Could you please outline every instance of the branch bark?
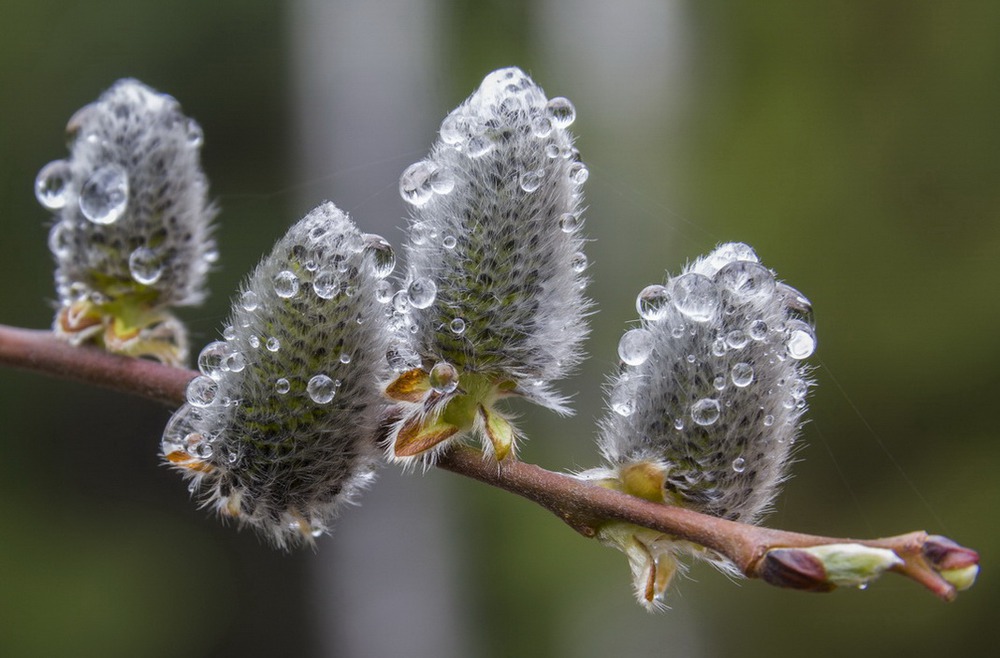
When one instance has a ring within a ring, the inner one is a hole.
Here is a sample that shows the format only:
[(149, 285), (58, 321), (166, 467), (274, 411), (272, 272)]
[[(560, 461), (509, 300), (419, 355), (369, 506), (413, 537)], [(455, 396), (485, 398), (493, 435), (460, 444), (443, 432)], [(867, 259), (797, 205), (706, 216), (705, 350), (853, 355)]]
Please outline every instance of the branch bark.
[[(828, 591), (832, 588), (821, 565), (819, 577), (814, 571), (816, 559), (806, 549), (835, 544), (847, 544), (890, 550), (901, 560), (889, 569), (921, 583), (942, 600), (950, 601), (956, 596), (955, 577), (949, 578), (956, 570), (978, 568), (978, 554), (947, 539), (920, 531), (886, 538), (863, 540), (808, 535), (733, 522), (683, 509), (640, 499), (521, 461), (504, 462), (499, 466), (472, 448), (457, 447), (438, 459), (436, 466), (526, 498), (544, 507), (585, 537), (594, 538), (608, 522), (625, 522), (653, 530), (709, 548), (731, 560), (748, 578), (760, 578), (773, 585), (812, 591)], [(108, 353), (92, 347), (75, 347), (57, 339), (51, 332), (22, 329), (0, 325), (0, 365), (31, 371), (90, 384), (131, 395), (138, 395), (175, 407), (184, 403), (186, 385), (198, 372)]]

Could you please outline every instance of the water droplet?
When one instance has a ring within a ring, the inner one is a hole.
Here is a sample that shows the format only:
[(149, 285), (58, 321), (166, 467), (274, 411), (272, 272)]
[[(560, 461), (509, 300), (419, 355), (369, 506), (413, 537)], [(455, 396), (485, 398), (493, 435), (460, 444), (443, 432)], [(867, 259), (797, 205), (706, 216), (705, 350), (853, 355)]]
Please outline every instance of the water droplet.
[(230, 353), (230, 346), (225, 341), (214, 341), (205, 346), (198, 355), (198, 366), (199, 370), (202, 374), (216, 379), (221, 378), (225, 368), (225, 362)]
[(318, 404), (327, 404), (333, 399), (336, 393), (336, 387), (333, 380), (325, 374), (317, 374), (310, 379), (307, 385), (307, 392), (310, 398)]
[(273, 352), (279, 351), (280, 347), (280, 342), (278, 338), (273, 336), (268, 338), (265, 344), (267, 350)]
[(164, 270), (161, 257), (157, 252), (145, 247), (140, 247), (133, 251), (129, 257), (129, 270), (132, 277), (135, 281), (143, 285), (154, 285), (161, 277)]
[(571, 259), (570, 266), (574, 272), (581, 273), (587, 268), (588, 262), (586, 255), (582, 252), (576, 252)]
[(394, 293), (393, 287), (391, 282), (385, 279), (378, 281), (375, 287), (375, 298), (379, 303), (386, 304), (391, 300)]
[(553, 159), (557, 158), (560, 154), (560, 150), (559, 146), (553, 143), (549, 143), (545, 148), (545, 154), (549, 159)]
[(440, 195), (447, 195), (454, 189), (456, 181), (453, 171), (447, 167), (438, 167), (433, 173), (430, 179), (430, 183), (433, 193)]
[(728, 264), (737, 261), (759, 262), (759, 259), (753, 248), (744, 243), (734, 242), (721, 244), (709, 255), (709, 262), (713, 271), (717, 272)]
[(70, 194), (70, 183), (72, 175), (69, 163), (64, 160), (56, 160), (45, 165), (39, 172), (35, 181), (35, 194), (37, 199), (42, 206), (50, 210), (57, 210), (62, 208), (67, 204)]
[(576, 115), (576, 111), (572, 102), (565, 98), (561, 97), (555, 97), (548, 101), (545, 109), (554, 126), (560, 128), (565, 128), (571, 125), (575, 121)]
[(275, 390), (278, 394), (282, 395), (287, 394), (290, 390), (290, 383), (288, 379), (284, 378), (280, 378), (275, 381)]
[(339, 273), (329, 270), (322, 270), (315, 275), (312, 284), (314, 291), (318, 297), (328, 300), (336, 296), (340, 289)]
[(743, 473), (745, 469), (745, 465), (746, 461), (744, 457), (738, 457), (733, 460), (732, 464), (732, 468), (734, 472), (739, 473)]
[(725, 389), (727, 382), (726, 378), (721, 375), (717, 375), (713, 380), (713, 384), (714, 388), (720, 391)]
[(773, 415), (769, 414), (765, 415), (763, 419), (763, 423), (765, 427), (769, 427), (773, 425), (774, 421), (775, 420)]
[(234, 327), (230, 325), (223, 328), (222, 334), (224, 339), (228, 341), (234, 340), (236, 336), (236, 331)]
[(719, 304), (719, 294), (718, 290), (709, 278), (697, 273), (689, 272), (671, 280), (668, 288), (672, 303), (677, 310), (696, 322), (707, 322), (714, 318), (718, 310)]
[(620, 359), (625, 363), (631, 366), (638, 366), (645, 362), (648, 358), (652, 351), (653, 336), (647, 329), (636, 328), (628, 331), (622, 336), (618, 345), (618, 354)]
[(790, 320), (786, 326), (787, 337), (786, 348), (789, 356), (794, 359), (799, 360), (804, 359), (812, 355), (816, 347), (816, 340), (815, 335), (810, 326), (804, 322), (797, 320)]
[(527, 170), (521, 173), (519, 180), (519, 183), (522, 190), (529, 193), (533, 192), (539, 188), (544, 180), (545, 170), (543, 169), (539, 169), (535, 170)]
[(400, 179), (399, 189), (403, 200), (411, 204), (419, 206), (428, 202), (433, 194), (431, 179), (436, 168), (433, 163), (426, 161), (421, 161), (411, 165), (405, 170)]
[(429, 307), (435, 300), (437, 289), (435, 282), (429, 278), (424, 277), (415, 280), (410, 283), (407, 289), (407, 297), (410, 305), (418, 309), (423, 309)]
[(491, 152), (495, 147), (494, 143), (488, 136), (481, 134), (471, 135), (465, 146), (465, 151), (468, 156), (472, 158), (479, 158), (484, 156)]
[(392, 298), (392, 305), (395, 311), (400, 314), (404, 314), (408, 312), (410, 303), (407, 290), (400, 290), (395, 293)]
[(806, 381), (800, 378), (797, 378), (791, 382), (789, 389), (790, 394), (797, 400), (804, 399), (808, 391), (808, 385)]
[(776, 286), (773, 274), (764, 266), (754, 262), (744, 261), (734, 261), (721, 268), (714, 278), (722, 288), (738, 299), (749, 300), (770, 296), (774, 291)]
[(429, 377), (431, 386), (437, 393), (444, 394), (449, 394), (457, 389), (459, 382), (459, 374), (456, 368), (452, 364), (445, 362), (438, 362), (432, 367)]
[(449, 235), (444, 237), (442, 244), (444, 248), (449, 250), (454, 249), (457, 244), (457, 239), (453, 235)]
[(749, 363), (741, 362), (734, 365), (731, 372), (731, 377), (734, 384), (738, 387), (745, 387), (752, 383), (754, 376), (754, 369)]
[(756, 320), (751, 322), (748, 328), (748, 334), (754, 341), (763, 341), (767, 335), (769, 327), (763, 320)]
[(251, 347), (255, 349), (260, 347), (260, 340), (258, 336), (251, 334), (248, 339), (248, 342)]
[(719, 357), (723, 356), (726, 353), (727, 349), (726, 341), (722, 338), (718, 338), (712, 342), (712, 352), (714, 356)]
[(450, 322), (449, 327), (452, 332), (457, 335), (463, 334), (466, 328), (466, 323), (464, 319), (460, 318), (455, 318)]
[(216, 399), (219, 388), (218, 382), (210, 376), (202, 375), (192, 379), (188, 384), (186, 388), (186, 399), (188, 403), (195, 407), (209, 407)]
[(813, 309), (811, 302), (800, 292), (796, 289), (784, 283), (779, 283), (776, 287), (777, 292), (788, 312), (789, 318), (802, 321), (810, 327), (815, 328), (815, 321)]
[(715, 423), (719, 418), (721, 414), (721, 405), (717, 400), (710, 398), (703, 398), (691, 405), (690, 410), (692, 420), (697, 424), (703, 426), (709, 426)]
[(533, 135), (538, 138), (543, 138), (548, 137), (552, 132), (553, 128), (552, 119), (544, 115), (540, 115), (531, 120), (531, 127)]
[(284, 270), (275, 275), (273, 281), (275, 293), (282, 298), (290, 298), (294, 296), (298, 293), (300, 284), (299, 280), (295, 274), (288, 270)]
[(726, 338), (726, 342), (729, 347), (735, 349), (740, 349), (746, 346), (749, 341), (747, 334), (741, 330), (737, 329), (734, 329), (727, 334)]
[(673, 425), (676, 430), (683, 430), (685, 425), (683, 419), (678, 417), (674, 419), (674, 421)]
[(64, 222), (57, 222), (51, 227), (48, 237), (48, 245), (50, 250), (58, 259), (62, 259), (71, 255), (73, 250), (72, 245), (72, 230), (68, 224)]
[(376, 278), (383, 279), (389, 275), (394, 269), (396, 264), (396, 258), (391, 244), (381, 236), (374, 234), (364, 234), (364, 252), (371, 262), (372, 270)]
[(589, 169), (581, 162), (574, 162), (569, 169), (569, 177), (572, 182), (578, 185), (583, 185), (589, 177)]
[(111, 224), (118, 220), (124, 213), (128, 203), (129, 187), (128, 177), (124, 169), (116, 165), (110, 164), (98, 168), (82, 187), (78, 204), (81, 211), (87, 219), (96, 224)]
[(577, 231), (583, 226), (583, 220), (580, 215), (573, 213), (565, 213), (560, 216), (559, 223), (560, 229), (565, 233), (572, 233)]
[(657, 321), (663, 318), (668, 312), (670, 299), (667, 288), (664, 286), (655, 284), (646, 287), (639, 293), (636, 299), (636, 308), (640, 316), (644, 319), (650, 321)]
[(241, 296), (241, 304), (245, 311), (251, 312), (257, 309), (259, 304), (259, 299), (257, 293), (252, 290), (246, 290)]
[(342, 352), (339, 357), (340, 363), (345, 365), (350, 363), (352, 359), (351, 355), (346, 352)]
[(224, 364), (226, 369), (235, 373), (241, 372), (246, 367), (246, 360), (242, 353), (238, 352), (233, 352), (225, 359)]

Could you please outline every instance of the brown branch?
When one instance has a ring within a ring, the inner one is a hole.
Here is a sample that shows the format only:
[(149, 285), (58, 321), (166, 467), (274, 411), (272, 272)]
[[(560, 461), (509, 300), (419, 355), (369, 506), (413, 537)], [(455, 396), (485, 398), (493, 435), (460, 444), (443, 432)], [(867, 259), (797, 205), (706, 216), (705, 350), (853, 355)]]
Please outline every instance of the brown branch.
[[(954, 599), (957, 590), (944, 576), (978, 565), (978, 554), (944, 538), (920, 532), (873, 540), (860, 540), (815, 536), (732, 522), (680, 508), (647, 501), (522, 462), (504, 462), (500, 468), (471, 448), (461, 447), (444, 454), (437, 462), (438, 467), (530, 499), (548, 510), (586, 537), (596, 537), (603, 526), (612, 521), (631, 523), (704, 546), (730, 559), (747, 577), (760, 578), (774, 585), (814, 591), (829, 591), (833, 587), (826, 578), (826, 570), (807, 549), (832, 544), (850, 544), (891, 550), (903, 561), (890, 569), (922, 584), (944, 600)], [(113, 355), (91, 347), (74, 347), (55, 338), (50, 332), (19, 329), (0, 325), (0, 364), (100, 386), (116, 391), (145, 397), (176, 407), (184, 402), (186, 384), (198, 373), (123, 356)]]

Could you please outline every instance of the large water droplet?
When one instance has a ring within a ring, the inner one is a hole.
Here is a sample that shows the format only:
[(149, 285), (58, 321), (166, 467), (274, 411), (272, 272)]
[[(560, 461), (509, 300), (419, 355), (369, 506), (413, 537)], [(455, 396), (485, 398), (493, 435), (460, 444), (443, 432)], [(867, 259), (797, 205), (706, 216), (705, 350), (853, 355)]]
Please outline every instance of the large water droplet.
[(775, 290), (775, 282), (773, 274), (761, 264), (742, 260), (729, 263), (719, 270), (714, 278), (722, 288), (738, 299), (743, 300), (751, 300), (770, 296)]
[(589, 177), (589, 169), (581, 162), (574, 162), (569, 169), (569, 177), (572, 182), (578, 185), (583, 185)]
[(633, 366), (637, 366), (645, 362), (651, 353), (653, 338), (651, 333), (647, 329), (636, 328), (628, 331), (621, 337), (618, 347), (618, 354), (621, 360), (628, 365)]
[(714, 318), (718, 310), (720, 300), (719, 291), (708, 277), (694, 272), (689, 272), (671, 280), (669, 284), (669, 294), (675, 308), (693, 321), (700, 322), (707, 322)]
[(784, 306), (788, 309), (788, 314), (791, 319), (799, 320), (814, 328), (815, 322), (813, 308), (811, 302), (800, 292), (796, 289), (784, 283), (779, 283), (776, 287), (777, 293), (780, 297)]
[(314, 291), (318, 297), (329, 300), (335, 296), (340, 289), (339, 273), (329, 270), (321, 270), (314, 276), (312, 284)]
[(410, 283), (407, 289), (407, 297), (410, 305), (418, 309), (423, 309), (429, 307), (434, 301), (436, 296), (437, 288), (435, 283), (432, 279), (424, 277), (416, 279)]
[(745, 387), (752, 383), (754, 376), (754, 369), (749, 363), (741, 362), (734, 365), (731, 372), (731, 377), (734, 384), (738, 387)]
[(636, 308), (640, 316), (644, 319), (650, 321), (657, 321), (663, 318), (668, 312), (670, 299), (667, 288), (664, 286), (655, 284), (646, 287), (639, 293), (636, 299)]
[(816, 338), (811, 326), (802, 321), (796, 320), (790, 320), (786, 325), (787, 338), (786, 347), (789, 356), (794, 359), (799, 360), (804, 359), (812, 355), (816, 347)]
[(396, 259), (394, 251), (390, 243), (381, 236), (374, 234), (364, 234), (364, 252), (366, 256), (371, 264), (372, 270), (376, 278), (383, 279), (389, 275), (394, 269), (396, 264)]
[(292, 272), (288, 270), (284, 270), (275, 275), (273, 281), (275, 293), (282, 298), (290, 298), (294, 296), (298, 293), (300, 285), (298, 277)]
[(759, 259), (753, 248), (744, 243), (736, 242), (720, 244), (709, 256), (709, 263), (713, 271), (716, 272), (728, 264), (736, 261), (759, 262)]
[(333, 379), (324, 374), (317, 374), (310, 379), (307, 385), (307, 392), (310, 398), (318, 404), (326, 404), (333, 400), (336, 393), (336, 386)]
[(244, 310), (251, 312), (257, 309), (259, 305), (259, 299), (257, 293), (252, 290), (246, 290), (241, 294), (240, 303)]
[(81, 211), (87, 219), (96, 224), (110, 224), (118, 220), (123, 214), (128, 204), (129, 186), (128, 178), (125, 170), (116, 165), (110, 164), (98, 168), (82, 187), (79, 200), (79, 206)]
[(452, 364), (445, 362), (437, 362), (431, 370), (429, 378), (431, 386), (437, 393), (444, 394), (449, 394), (457, 389), (459, 382), (459, 374), (456, 368)]
[(427, 161), (420, 161), (409, 166), (401, 176), (399, 185), (400, 193), (404, 201), (419, 206), (429, 202), (434, 192), (432, 188), (432, 178), (437, 169), (436, 165)]
[(434, 171), (430, 179), (430, 183), (433, 193), (440, 195), (448, 195), (454, 188), (456, 183), (454, 173), (449, 167), (440, 166)]
[(224, 367), (228, 370), (235, 373), (241, 372), (246, 366), (246, 360), (242, 353), (238, 352), (233, 352), (224, 360)]
[(545, 170), (543, 169), (539, 169), (535, 170), (527, 170), (521, 173), (519, 180), (519, 184), (522, 190), (529, 193), (533, 192), (539, 188), (544, 180)]
[(42, 206), (50, 210), (57, 210), (62, 208), (67, 204), (70, 194), (70, 182), (72, 175), (69, 163), (64, 160), (56, 160), (45, 165), (39, 172), (35, 181), (35, 194), (37, 199)]
[(456, 145), (460, 144), (466, 140), (468, 136), (468, 131), (467, 120), (464, 116), (457, 113), (452, 113), (443, 120), (440, 127), (440, 135), (443, 142), (450, 145)]
[(715, 423), (719, 418), (721, 414), (721, 408), (720, 404), (717, 400), (710, 398), (703, 398), (691, 405), (690, 411), (692, 419), (696, 424), (703, 426), (709, 426)]
[(132, 277), (136, 282), (145, 285), (153, 285), (160, 279), (164, 271), (162, 259), (158, 253), (151, 249), (144, 247), (139, 247), (130, 254), (129, 261), (129, 270)]
[(188, 403), (195, 407), (208, 407), (216, 400), (219, 388), (218, 382), (210, 376), (202, 375), (192, 379), (188, 384), (186, 388), (186, 399)]
[(726, 342), (728, 346), (733, 349), (741, 349), (747, 345), (749, 341), (747, 334), (743, 331), (735, 328), (726, 335)]
[(565, 128), (571, 125), (575, 121), (576, 115), (576, 111), (574, 106), (571, 101), (563, 97), (555, 97), (548, 101), (545, 109), (553, 125), (559, 128)]
[(231, 353), (229, 344), (223, 341), (214, 341), (205, 346), (198, 355), (198, 367), (201, 373), (216, 379), (221, 378), (225, 369), (225, 361)]

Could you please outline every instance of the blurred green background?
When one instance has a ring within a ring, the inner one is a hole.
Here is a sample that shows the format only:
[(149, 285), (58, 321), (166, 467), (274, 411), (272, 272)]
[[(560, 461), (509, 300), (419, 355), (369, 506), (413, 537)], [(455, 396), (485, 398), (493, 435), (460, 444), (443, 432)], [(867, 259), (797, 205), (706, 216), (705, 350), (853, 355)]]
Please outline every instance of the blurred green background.
[[(52, 267), (46, 247), (48, 214), (33, 199), (34, 174), (48, 161), (66, 156), (63, 127), (69, 116), (120, 77), (133, 76), (178, 98), (205, 130), (204, 165), (220, 207), (220, 261), (206, 306), (182, 311), (198, 346), (215, 338), (238, 282), (290, 223), (327, 197), (344, 207), (361, 226), (399, 242), (398, 174), (431, 146), (439, 120), (496, 67), (517, 64), (549, 92), (576, 102), (578, 145), (589, 168), (587, 225), (597, 307), (588, 363), (562, 390), (576, 392), (577, 417), (567, 421), (525, 408), (526, 459), (554, 469), (595, 466), (594, 419), (601, 413), (600, 387), (638, 290), (724, 240), (748, 241), (780, 276), (812, 298), (818, 319), (817, 388), (794, 472), (768, 524), (830, 535), (874, 536), (925, 528), (980, 550), (984, 567), (979, 584), (947, 606), (901, 577), (887, 577), (864, 592), (806, 595), (728, 579), (700, 565), (672, 590), (667, 614), (649, 616), (632, 601), (624, 558), (580, 537), (531, 504), (441, 472), (401, 477), (386, 471), (402, 521), (364, 500), (315, 551), (283, 555), (220, 523), (190, 503), (183, 483), (156, 461), (158, 439), (170, 411), (143, 401), (20, 372), (0, 370), (0, 656), (379, 656), (386, 641), (414, 648), (404, 655), (535, 656), (990, 655), (999, 642), (1000, 588), (992, 574), (1000, 546), (1000, 444), (993, 406), (1000, 391), (1000, 157), (1000, 3), (809, 3), (488, 1), (298, 2), (293, 3), (4, 0), (0, 4), (0, 323), (44, 329), (51, 323)], [(408, 543), (429, 526), (441, 572), (424, 573), (439, 589), (409, 593), (391, 584), (425, 568)], [(331, 595), (375, 545), (387, 545), (397, 559), (374, 565), (388, 580)], [(445, 620), (412, 631), (404, 620), (447, 597)], [(407, 504), (425, 488), (439, 492), (433, 505)]]

